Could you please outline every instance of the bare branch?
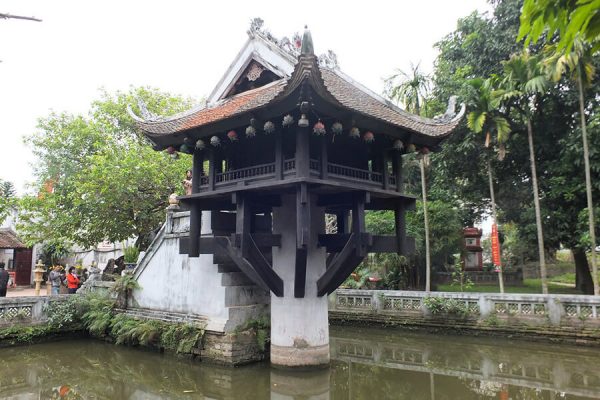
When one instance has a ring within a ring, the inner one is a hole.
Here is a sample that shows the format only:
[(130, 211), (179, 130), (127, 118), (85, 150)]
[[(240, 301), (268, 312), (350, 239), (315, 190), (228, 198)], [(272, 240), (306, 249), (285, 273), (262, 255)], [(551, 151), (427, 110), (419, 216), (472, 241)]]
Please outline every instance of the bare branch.
[(0, 13), (0, 19), (14, 19), (27, 20), (39, 22), (42, 22), (42, 20), (34, 17), (29, 17), (23, 16), (13, 15), (6, 13)]

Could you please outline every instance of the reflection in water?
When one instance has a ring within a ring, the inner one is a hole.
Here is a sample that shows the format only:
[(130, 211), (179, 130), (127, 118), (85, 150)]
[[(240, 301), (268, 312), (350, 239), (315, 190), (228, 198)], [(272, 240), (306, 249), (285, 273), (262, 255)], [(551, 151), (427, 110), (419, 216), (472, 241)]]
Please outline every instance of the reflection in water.
[(500, 340), (428, 335), (369, 329), (331, 329), (332, 364), (330, 369), (307, 372), (272, 370), (266, 363), (239, 368), (217, 367), (179, 358), (87, 340), (53, 343), (0, 350), (0, 398), (17, 400), (42, 399), (151, 399), (274, 399), (279, 400), (390, 399), (440, 400), (455, 399), (600, 399), (600, 357), (597, 350), (564, 346)]

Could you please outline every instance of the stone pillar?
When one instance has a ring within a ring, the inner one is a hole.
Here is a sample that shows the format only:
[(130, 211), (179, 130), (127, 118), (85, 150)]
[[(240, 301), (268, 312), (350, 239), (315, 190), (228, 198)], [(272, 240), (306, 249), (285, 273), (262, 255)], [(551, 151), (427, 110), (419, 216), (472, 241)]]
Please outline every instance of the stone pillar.
[(291, 373), (287, 371), (277, 370), (271, 370), (270, 376), (271, 386), (270, 400), (330, 400), (330, 370), (307, 371), (299, 373)]
[(305, 296), (301, 298), (294, 298), (295, 259), (296, 255), (296, 195), (282, 196), (282, 206), (273, 209), (273, 232), (281, 235), (281, 247), (273, 247), (273, 268), (284, 282), (284, 296), (279, 298), (271, 293), (271, 363), (276, 366), (287, 367), (311, 367), (328, 365), (330, 360), (329, 345), (328, 312), (327, 296), (317, 297), (316, 281), (326, 271), (326, 249), (317, 247), (317, 235), (324, 232), (324, 210), (316, 207), (316, 199), (313, 195), (309, 200), (310, 204), (311, 230), (310, 235), (311, 239), (307, 251), (307, 259)]

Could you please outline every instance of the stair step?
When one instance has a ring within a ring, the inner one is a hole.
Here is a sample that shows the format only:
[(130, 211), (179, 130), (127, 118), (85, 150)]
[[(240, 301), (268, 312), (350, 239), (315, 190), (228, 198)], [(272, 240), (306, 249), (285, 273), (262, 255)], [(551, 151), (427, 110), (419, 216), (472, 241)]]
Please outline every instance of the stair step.
[(254, 285), (246, 285), (244, 286), (231, 286), (225, 287), (225, 307), (242, 306), (257, 304), (270, 304), (270, 293)]
[(222, 273), (222, 277), (221, 286), (246, 286), (255, 284), (242, 272), (236, 272), (232, 272)]
[(219, 263), (218, 266), (218, 272), (221, 273), (241, 272), (240, 270), (235, 264), (231, 263), (222, 263), (224, 264)]

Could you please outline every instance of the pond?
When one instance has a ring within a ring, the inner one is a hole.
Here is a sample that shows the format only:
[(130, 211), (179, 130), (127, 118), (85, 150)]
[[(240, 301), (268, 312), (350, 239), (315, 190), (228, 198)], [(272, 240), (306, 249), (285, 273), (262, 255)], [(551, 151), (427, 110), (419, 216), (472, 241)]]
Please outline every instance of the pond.
[(221, 367), (166, 355), (89, 340), (64, 341), (30, 346), (0, 349), (0, 399), (42, 399), (279, 399), (438, 399), (600, 399), (600, 352), (596, 349), (491, 338), (444, 336), (390, 330), (331, 327), (331, 368), (312, 372), (285, 371), (272, 369), (265, 363), (236, 368)]

